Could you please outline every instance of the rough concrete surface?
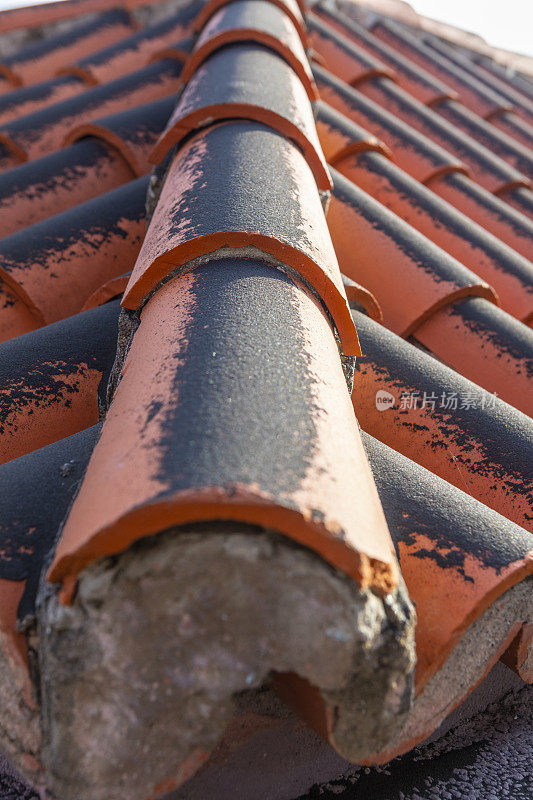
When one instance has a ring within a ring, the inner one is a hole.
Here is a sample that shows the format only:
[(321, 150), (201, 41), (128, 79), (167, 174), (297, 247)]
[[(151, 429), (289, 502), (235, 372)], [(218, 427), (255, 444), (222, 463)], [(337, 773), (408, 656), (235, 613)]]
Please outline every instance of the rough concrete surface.
[(41, 691), (43, 706), (43, 759), (48, 771), (48, 790), (59, 800), (139, 800), (162, 795), (179, 781), (182, 765), (213, 748), (234, 715), (238, 694), (262, 687), (272, 671), (297, 673), (319, 688), (338, 723), (336, 734), (348, 747), (378, 749), (386, 744), (403, 722), (411, 692), (414, 616), (403, 587), (384, 599), (360, 590), (353, 581), (330, 567), (316, 555), (273, 533), (238, 525), (213, 523), (172, 530), (137, 543), (122, 555), (96, 563), (82, 572), (73, 606), (60, 606), (54, 594), (43, 600), (40, 611)]

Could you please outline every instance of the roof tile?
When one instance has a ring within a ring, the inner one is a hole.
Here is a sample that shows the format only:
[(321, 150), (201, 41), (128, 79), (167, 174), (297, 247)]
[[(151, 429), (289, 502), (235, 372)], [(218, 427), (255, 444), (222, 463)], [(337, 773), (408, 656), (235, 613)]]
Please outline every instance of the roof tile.
[(211, 127), (191, 138), (179, 151), (170, 168), (144, 243), (124, 297), (123, 306), (136, 309), (161, 281), (188, 262), (223, 248), (257, 248), (303, 278), (321, 298), (336, 324), (345, 355), (355, 355), (359, 352), (356, 334), (350, 317), (337, 262), (313, 175), (301, 153), (293, 144), (278, 133), (255, 122), (233, 122)]
[(287, 13), (279, 6), (267, 0), (235, 0), (216, 11), (206, 24), (199, 36), (190, 59), (185, 66), (182, 76), (183, 83), (187, 83), (199, 66), (204, 61), (217, 49), (228, 44), (252, 41), (259, 43), (278, 53), (294, 70), (306, 88), (310, 100), (317, 99), (317, 91), (312, 75), (310, 66), (297, 30)]
[[(200, 520), (229, 518), (271, 527), (316, 551), (360, 583), (383, 593), (391, 590), (397, 579), (388, 535), (371, 478), (349, 402), (336, 345), (327, 319), (316, 302), (301, 286), (275, 268), (250, 260), (228, 260), (203, 265), (166, 283), (144, 306), (118, 385), (84, 481), (65, 526), (50, 574), (51, 581), (67, 581), (66, 592), (83, 566), (103, 554), (118, 553), (136, 539), (178, 524)], [(242, 391), (259, 364), (261, 377), (252, 392)], [(279, 407), (279, 387), (284, 385), (284, 410)], [(281, 447), (278, 457), (271, 458), (277, 442)], [(264, 446), (269, 452), (268, 462), (262, 457)], [(301, 420), (309, 420), (304, 436)]]
[[(255, 120), (270, 126), (295, 142), (304, 152), (320, 189), (329, 190), (331, 183), (315, 128), (311, 106), (304, 87), (296, 74), (282, 58), (259, 45), (250, 43), (224, 47), (210, 56), (197, 70), (185, 88), (166, 129), (152, 155), (153, 163), (160, 162), (172, 146), (194, 130), (214, 122), (232, 118)], [(264, 82), (263, 76), (269, 74), (268, 84)]]
[(16, 458), (72, 434), (97, 422), (99, 411), (98, 392), (100, 384), (105, 386), (114, 360), (117, 328), (118, 303), (110, 303), (96, 309), (85, 312), (3, 343), (0, 347), (1, 380), (0, 385), (0, 430), (1, 436), (0, 464)]
[(22, 49), (15, 54), (4, 58), (0, 64), (0, 73), (15, 86), (39, 82), (54, 76), (59, 68), (67, 65), (71, 59), (77, 58), (117, 41), (132, 31), (134, 24), (128, 13), (120, 9), (101, 12), (96, 18), (72, 27), (66, 32), (47, 37)]
[[(400, 217), (482, 278), (494, 288), (504, 309), (520, 320), (527, 320), (533, 312), (533, 267), (530, 261), (506, 245), (494, 235), (474, 222), (403, 171), (392, 161), (387, 148), (346, 117), (321, 101), (317, 104), (317, 128), (326, 153), (331, 152), (329, 163), (358, 186)], [(533, 258), (533, 228), (520, 237), (523, 247)], [(517, 238), (521, 230), (516, 230)]]
[[(33, 315), (27, 328), (19, 331), (19, 335), (35, 328), (37, 319), (40, 325), (46, 325), (79, 312), (87, 299), (109, 278), (114, 278), (131, 269), (139, 252), (145, 233), (145, 198), (148, 182), (148, 178), (141, 178), (26, 228), (0, 240), (0, 276), (25, 303)], [(4, 315), (0, 309), (0, 326)]]

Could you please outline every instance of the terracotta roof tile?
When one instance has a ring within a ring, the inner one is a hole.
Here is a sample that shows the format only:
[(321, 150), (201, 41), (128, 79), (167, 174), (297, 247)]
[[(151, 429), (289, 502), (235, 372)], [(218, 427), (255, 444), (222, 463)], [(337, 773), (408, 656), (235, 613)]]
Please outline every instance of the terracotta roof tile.
[(70, 65), (66, 65), (60, 70), (60, 74), (74, 74), (93, 84), (109, 82), (134, 71), (149, 62), (152, 56), (163, 48), (188, 37), (191, 32), (193, 23), (201, 6), (201, 2), (192, 2), (180, 9), (172, 16), (145, 28), (130, 36), (123, 38), (111, 45), (82, 58), (78, 58)]
[[(171, 166), (138, 260), (124, 296), (123, 306), (136, 309), (166, 277), (184, 264), (220, 249), (254, 247), (286, 266), (309, 284), (324, 303), (336, 324), (345, 355), (359, 354), (356, 334), (350, 317), (337, 262), (313, 175), (300, 151), (284, 137), (257, 122), (227, 123), (209, 128), (193, 137), (179, 150)], [(243, 195), (250, 198), (245, 205), (239, 200)]]
[[(529, 177), (533, 174), (533, 154), (524, 149), (512, 136), (501, 134), (494, 126), (456, 101), (456, 93), (428, 73), (417, 64), (404, 57), (347, 16), (319, 6), (319, 13), (337, 30), (344, 31), (349, 38), (362, 48), (381, 58), (384, 62), (395, 70), (394, 75), (400, 86), (416, 99), (434, 109), (457, 128)], [(354, 55), (359, 54), (360, 50), (355, 50)]]
[[(302, 14), (305, 4), (297, 0), (268, 0), (283, 10), (289, 17), (297, 29), (304, 45), (307, 45), (307, 29)], [(195, 26), (197, 32), (201, 32), (211, 18), (219, 9), (232, 2), (232, 0), (209, 0), (204, 5), (203, 9), (197, 16)]]
[[(171, 147), (192, 131), (212, 121), (234, 118), (253, 119), (265, 123), (296, 142), (304, 152), (320, 188), (326, 190), (330, 189), (330, 180), (316, 132), (311, 106), (304, 87), (299, 78), (285, 61), (272, 52), (259, 45), (250, 43), (223, 47), (201, 64), (185, 88), (165, 131), (154, 151), (152, 158), (155, 163), (161, 161)], [(261, 77), (267, 74), (270, 78), (267, 85)]]
[[(385, 762), (422, 741), (467, 696), (500, 656), (524, 680), (532, 681), (533, 636), (528, 579), (533, 567), (531, 480), (533, 336), (533, 86), (461, 46), (343, 4), (317, 3), (311, 12), (297, 0), (215, 0), (177, 4), (131, 0), (110, 11), (110, 0), (70, 0), (0, 15), (0, 32), (27, 27), (3, 40), (0, 75), (0, 613), (0, 746), (38, 789), (68, 800), (126, 796), (138, 800), (165, 796), (200, 768), (235, 713), (263, 702), (268, 683), (342, 755), (359, 763)], [(261, 764), (248, 716), (228, 729), (222, 749)], [(295, 737), (295, 718), (267, 691), (288, 724), (280, 726), (268, 709), (251, 715), (256, 723)], [(286, 800), (295, 766), (287, 757), (279, 771)]]
[(100, 13), (97, 18), (73, 27), (61, 34), (47, 37), (43, 40), (27, 46), (15, 54), (2, 59), (0, 63), (0, 73), (14, 86), (35, 83), (54, 76), (60, 68), (67, 65), (71, 59), (78, 58), (119, 40), (133, 30), (134, 26), (129, 14), (119, 9)]
[[(355, 419), (350, 409), (337, 348), (327, 319), (316, 300), (291, 278), (258, 261), (229, 259), (195, 268), (170, 280), (152, 296), (143, 310), (100, 439), (62, 535), (49, 578), (66, 583), (66, 593), (84, 565), (105, 554), (120, 552), (136, 539), (177, 524), (208, 519), (232, 518), (273, 528), (310, 547), (365, 586), (389, 592), (398, 578), (370, 473), (363, 458)], [(290, 452), (281, 442), (296, 441), (294, 425), (301, 425), (302, 404), (311, 403), (314, 424)], [(252, 395), (238, 389), (246, 383), (257, 360), (265, 367)], [(271, 402), (276, 408), (279, 383), (285, 386), (287, 406), (282, 416), (265, 413)], [(266, 471), (260, 441), (271, 450), (277, 441), (283, 448)], [(199, 382), (208, 369), (210, 382), (200, 390)], [(184, 432), (195, 453), (186, 454)], [(272, 373), (261, 355), (268, 349)], [(101, 481), (107, 485), (107, 502), (101, 494)], [(339, 470), (338, 454), (342, 451), (347, 456)], [(363, 512), (354, 510), (362, 503), (368, 504)], [(180, 353), (168, 360), (166, 352)], [(95, 492), (102, 500), (94, 504)]]
[[(490, 284), (495, 290), (503, 308), (521, 321), (528, 319), (533, 311), (533, 267), (530, 261), (507, 246), (487, 230), (478, 225), (399, 168), (390, 158), (388, 148), (346, 117), (321, 101), (317, 107), (317, 127), (321, 141), (330, 151), (329, 163), (358, 186), (453, 256)], [(533, 257), (532, 230), (521, 237), (523, 247)]]
[[(528, 257), (531, 253), (531, 222), (523, 215), (518, 213), (506, 203), (470, 179), (468, 171), (461, 160), (431, 141), (384, 108), (350, 87), (322, 68), (315, 64), (314, 73), (322, 98), (357, 124), (370, 129), (390, 148), (394, 161), (410, 175), (427, 186), (462, 212), (495, 234), (507, 244)], [(327, 158), (331, 157), (325, 142)]]
[(5, 236), (48, 217), (51, 211), (58, 213), (129, 181), (135, 176), (130, 167), (115, 149), (103, 142), (89, 138), (30, 163), (21, 165), (0, 175), (0, 235)]
[[(24, 302), (33, 315), (30, 330), (34, 330), (36, 319), (42, 326), (79, 312), (87, 299), (105, 282), (131, 269), (139, 252), (145, 233), (145, 199), (148, 183), (148, 178), (141, 178), (24, 229), (0, 240), (0, 277)], [(0, 310), (0, 326), (3, 315)]]
[(111, 82), (85, 90), (81, 93), (62, 102), (44, 108), (32, 114), (4, 124), (0, 127), (0, 141), (5, 147), (15, 149), (24, 154), (22, 160), (34, 160), (61, 148), (72, 129), (99, 117), (128, 109), (134, 109), (144, 103), (171, 95), (179, 87), (180, 63), (172, 59), (164, 59)]
[(214, 51), (225, 45), (253, 41), (261, 44), (278, 53), (294, 70), (304, 85), (311, 100), (317, 99), (317, 91), (312, 75), (310, 66), (297, 30), (289, 16), (281, 7), (266, 0), (236, 0), (221, 7), (208, 21), (199, 36), (192, 54), (183, 71), (182, 79), (186, 84), (198, 68)]
[[(456, 372), (363, 315), (354, 312), (359, 336), (365, 358), (355, 373), (353, 399), (359, 421), (364, 430), (528, 530), (533, 528), (531, 509), (531, 486), (528, 463), (530, 459), (533, 422), (529, 417), (479, 387)], [(394, 405), (384, 411), (376, 403), (377, 391), (392, 395)]]
[(1, 404), (0, 419), (1, 442), (0, 463), (21, 456), (96, 423), (99, 411), (98, 392), (100, 384), (105, 387), (114, 360), (114, 349), (108, 346), (116, 338), (118, 309), (118, 303), (110, 303), (13, 339), (0, 345), (1, 378), (0, 389)]

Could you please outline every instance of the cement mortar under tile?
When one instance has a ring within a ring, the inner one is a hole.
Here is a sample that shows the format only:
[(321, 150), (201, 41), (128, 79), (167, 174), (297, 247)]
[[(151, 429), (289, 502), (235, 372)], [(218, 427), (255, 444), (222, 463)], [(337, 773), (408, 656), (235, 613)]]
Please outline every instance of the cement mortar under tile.
[(335, 736), (355, 753), (386, 745), (403, 719), (410, 691), (409, 673), (413, 663), (413, 623), (403, 590), (383, 601), (369, 592), (365, 593), (310, 552), (287, 543), (277, 535), (219, 523), (166, 532), (138, 544), (119, 557), (102, 561), (83, 572), (73, 606), (61, 607), (53, 597), (45, 602), (41, 617), (41, 664), (45, 752), (50, 788), (62, 800), (123, 800), (144, 800), (155, 785), (177, 774), (180, 765), (194, 750), (212, 750), (235, 712), (235, 694), (262, 686), (272, 670), (297, 673), (319, 687), (336, 714)]

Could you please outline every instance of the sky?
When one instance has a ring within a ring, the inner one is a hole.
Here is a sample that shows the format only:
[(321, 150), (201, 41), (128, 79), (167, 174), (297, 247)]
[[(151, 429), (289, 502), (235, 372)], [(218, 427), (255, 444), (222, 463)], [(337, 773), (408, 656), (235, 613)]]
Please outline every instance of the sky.
[(408, 0), (415, 10), (419, 13), (437, 20), (449, 23), (463, 29), (479, 34), (491, 45), (533, 56), (533, 0)]
[[(419, 13), (481, 35), (489, 44), (533, 56), (533, 0), (407, 0)], [(0, 0), (0, 9), (31, 5), (49, 0)]]

